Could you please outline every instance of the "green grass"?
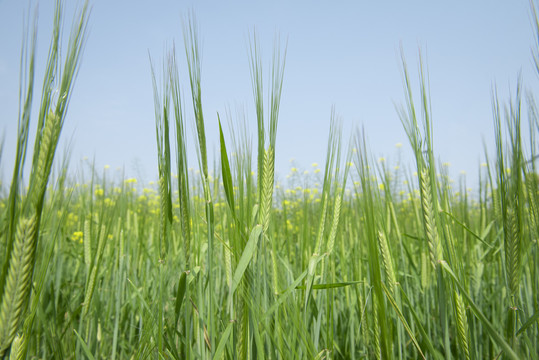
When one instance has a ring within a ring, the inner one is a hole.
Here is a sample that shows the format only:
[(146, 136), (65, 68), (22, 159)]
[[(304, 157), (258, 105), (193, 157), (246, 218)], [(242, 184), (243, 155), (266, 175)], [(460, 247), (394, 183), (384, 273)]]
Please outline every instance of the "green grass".
[[(191, 16), (183, 28), (188, 69), (179, 69), (174, 47), (166, 56), (162, 67), (150, 67), (153, 76), (158, 170), (155, 183), (143, 184), (93, 168), (89, 176), (71, 177), (65, 161), (52, 176), (53, 160), (84, 43), (88, 13), (85, 6), (72, 29), (64, 62), (59, 62), (61, 6), (58, 2), (38, 121), (28, 189), (22, 188), (34, 85), (35, 25), (23, 47), (21, 66), (20, 114), (15, 166), (10, 187), (0, 189), (1, 228), (0, 325), (0, 356), (13, 358), (168, 359), (494, 359), (538, 359), (539, 317), (539, 177), (536, 170), (537, 109), (531, 96), (527, 99), (528, 112), (523, 112), (520, 84), (515, 97), (504, 102), (493, 94), (495, 156), (479, 170), (478, 196), (469, 195), (463, 184), (454, 190), (443, 166), (436, 164), (427, 76), (420, 61), (418, 102), (414, 97), (414, 83), (403, 60), (405, 106), (398, 111), (415, 157), (415, 165), (407, 171), (404, 164), (373, 160), (362, 132), (344, 140), (334, 110), (330, 120), (326, 162), (322, 168), (315, 164), (307, 174), (292, 168), (285, 183), (277, 182), (274, 174), (279, 108), (287, 47), (276, 42), (269, 79), (264, 82), (264, 64), (255, 35), (250, 42), (250, 65), (257, 126), (255, 150), (245, 127), (245, 120), (226, 115), (232, 133), (224, 134), (219, 113), (219, 162), (211, 168), (208, 160), (202, 100), (200, 54), (196, 23)], [(194, 113), (199, 171), (187, 168), (187, 111)], [(192, 109), (180, 90), (179, 73), (189, 74)], [(521, 137), (525, 115), (531, 130), (529, 140)]]

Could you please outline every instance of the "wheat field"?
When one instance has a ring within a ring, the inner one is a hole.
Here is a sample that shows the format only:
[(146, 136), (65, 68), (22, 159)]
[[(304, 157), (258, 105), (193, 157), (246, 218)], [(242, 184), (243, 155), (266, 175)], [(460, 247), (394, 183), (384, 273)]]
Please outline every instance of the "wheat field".
[[(256, 137), (251, 140), (240, 121), (233, 123), (231, 134), (223, 133), (219, 116), (219, 161), (209, 162), (202, 99), (200, 52), (196, 23), (192, 18), (185, 24), (183, 37), (188, 68), (179, 68), (174, 47), (167, 53), (163, 64), (151, 64), (155, 107), (155, 133), (158, 152), (156, 181), (145, 184), (95, 167), (72, 174), (65, 160), (55, 157), (63, 123), (69, 120), (67, 109), (87, 36), (89, 14), (87, 4), (73, 21), (67, 45), (61, 42), (62, 2), (58, 2), (37, 119), (30, 122), (34, 90), (42, 88), (35, 81), (36, 22), (28, 27), (21, 57), (22, 76), (15, 165), (9, 183), (0, 185), (0, 357), (8, 359), (521, 359), (539, 359), (539, 177), (536, 171), (538, 114), (532, 94), (523, 99), (520, 81), (513, 97), (500, 100), (493, 90), (492, 128), (497, 147), (486, 152), (475, 193), (449, 179), (446, 165), (438, 163), (434, 149), (428, 82), (422, 59), (417, 79), (411, 77), (403, 56), (404, 105), (397, 110), (415, 158), (415, 164), (394, 163), (369, 153), (365, 134), (359, 131), (345, 139), (336, 116), (330, 118), (325, 165), (313, 164), (306, 172), (293, 167), (284, 182), (275, 178), (275, 155), (279, 110), (285, 70), (286, 46), (276, 45), (267, 80), (256, 37), (250, 40), (250, 68), (255, 106)], [(188, 148), (187, 112), (195, 117), (196, 149)], [(189, 77), (190, 87), (184, 94), (179, 83), (179, 73)], [(189, 168), (187, 153), (196, 151), (199, 167)], [(30, 127), (37, 129), (33, 149), (28, 149)], [(529, 126), (529, 139), (522, 135), (525, 126)], [(31, 173), (22, 175), (26, 163)]]

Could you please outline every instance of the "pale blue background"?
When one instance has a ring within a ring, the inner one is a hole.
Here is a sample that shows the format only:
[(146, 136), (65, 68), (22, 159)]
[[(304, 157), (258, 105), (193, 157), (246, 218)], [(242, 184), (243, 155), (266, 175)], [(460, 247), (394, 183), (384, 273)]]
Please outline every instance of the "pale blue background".
[[(284, 180), (291, 167), (290, 158), (300, 170), (311, 170), (311, 162), (324, 163), (330, 115), (332, 104), (343, 121), (346, 140), (355, 129), (365, 128), (373, 157), (385, 156), (392, 163), (397, 157), (396, 142), (405, 144), (401, 150), (404, 161), (411, 166), (410, 149), (395, 107), (404, 103), (399, 46), (403, 47), (413, 80), (417, 81), (418, 49), (422, 49), (430, 74), (435, 150), (441, 162), (451, 162), (451, 174), (456, 180), (462, 170), (467, 172), (469, 185), (475, 188), (479, 164), (484, 161), (483, 138), (493, 155), (492, 87), (496, 83), (503, 101), (515, 86), (518, 73), (522, 72), (525, 88), (537, 94), (538, 80), (532, 61), (534, 37), (528, 0), (484, 1), (214, 1), (123, 1), (93, 0), (88, 39), (67, 118), (58, 155), (70, 144), (72, 152), (70, 169), (74, 171), (85, 167), (83, 157), (95, 158), (98, 170), (107, 164), (112, 172), (125, 167), (126, 176), (137, 176), (148, 182), (157, 177), (153, 99), (148, 52), (159, 67), (164, 53), (175, 40), (181, 67), (181, 74), (189, 125), (193, 120), (183, 49), (182, 20), (193, 10), (197, 17), (203, 48), (202, 76), (203, 97), (209, 152), (215, 154), (218, 148), (216, 111), (221, 114), (229, 141), (227, 113), (245, 112), (252, 134), (257, 130), (249, 75), (248, 52), (249, 33), (255, 28), (260, 42), (267, 76), (269, 72), (275, 33), (289, 40), (276, 151), (278, 177)], [(0, 130), (6, 137), (1, 167), (5, 178), (10, 176), (15, 150), (14, 138), (18, 108), (18, 76), (23, 16), (28, 8), (28, 1), (0, 0)], [(54, 0), (39, 1), (38, 83), (40, 88), (50, 35)], [(68, 31), (78, 1), (68, 1), (64, 19)], [(190, 146), (189, 167), (198, 168), (194, 148)]]

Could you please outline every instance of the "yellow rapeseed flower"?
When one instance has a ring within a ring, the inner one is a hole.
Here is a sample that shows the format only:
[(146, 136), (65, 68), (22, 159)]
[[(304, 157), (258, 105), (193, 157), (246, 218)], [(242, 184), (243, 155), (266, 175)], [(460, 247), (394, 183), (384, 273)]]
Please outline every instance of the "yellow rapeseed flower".
[(79, 241), (81, 244), (83, 241), (83, 232), (81, 231), (76, 231), (72, 234), (71, 239), (74, 241)]
[(287, 229), (289, 230), (289, 231), (293, 229), (293, 226), (290, 220), (286, 220)]

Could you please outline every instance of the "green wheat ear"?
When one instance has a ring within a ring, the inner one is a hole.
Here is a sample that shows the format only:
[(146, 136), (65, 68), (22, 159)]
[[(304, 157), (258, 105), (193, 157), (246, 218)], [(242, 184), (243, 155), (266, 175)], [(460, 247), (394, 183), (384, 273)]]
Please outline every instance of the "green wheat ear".
[(20, 335), (16, 335), (11, 345), (10, 355), (9, 359), (11, 360), (15, 360), (19, 359), (20, 346), (21, 338), (18, 336)]
[(470, 359), (469, 345), (468, 338), (468, 325), (465, 305), (462, 298), (461, 294), (454, 290), (453, 298), (456, 311), (457, 328), (458, 342), (460, 346), (462, 351), (465, 355), (465, 359)]
[(7, 276), (4, 295), (0, 307), (0, 356), (2, 356), (11, 345), (22, 319), (22, 315), (28, 299), (29, 295), (35, 255), (35, 249), (37, 224), (35, 215), (30, 218), (24, 218), (20, 220), (18, 226)]
[(22, 335), (17, 334), (14, 339), (11, 345), (10, 354), (9, 360), (22, 360), (26, 359), (26, 351), (28, 344), (28, 339), (24, 334), (20, 334)]
[(341, 210), (342, 198), (341, 194), (337, 194), (334, 205), (333, 217), (327, 245), (327, 253), (330, 254), (333, 252), (339, 222), (340, 214)]
[(30, 200), (33, 206), (36, 206), (42, 199), (45, 192), (54, 155), (54, 148), (56, 145), (59, 133), (59, 117), (53, 112), (50, 110), (45, 119), (44, 127), (38, 149), (37, 163), (37, 167), (32, 166), (31, 186), (31, 190)]
[(431, 188), (428, 174), (428, 170), (424, 167), (421, 171), (420, 178), (422, 205), (425, 230), (428, 243), (431, 263), (435, 269), (439, 260), (442, 260), (442, 251), (435, 220), (435, 215), (433, 207)]
[(506, 269), (509, 282), (509, 287), (512, 297), (517, 293), (519, 287), (520, 269), (521, 263), (519, 227), (518, 215), (514, 208), (514, 204), (509, 204), (507, 211), (506, 220), (504, 225), (505, 239)]
[(262, 185), (262, 203), (260, 215), (261, 223), (263, 227), (263, 231), (266, 233), (269, 227), (270, 215), (272, 204), (273, 193), (274, 177), (274, 152), (271, 144), (265, 152), (263, 176)]
[(389, 248), (389, 244), (385, 235), (382, 231), (378, 231), (378, 239), (380, 250), (383, 266), (383, 270), (385, 275), (386, 281), (389, 285), (388, 288), (392, 297), (395, 297), (395, 292), (396, 278)]

